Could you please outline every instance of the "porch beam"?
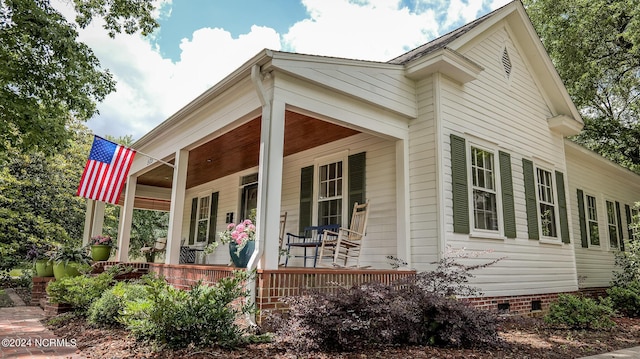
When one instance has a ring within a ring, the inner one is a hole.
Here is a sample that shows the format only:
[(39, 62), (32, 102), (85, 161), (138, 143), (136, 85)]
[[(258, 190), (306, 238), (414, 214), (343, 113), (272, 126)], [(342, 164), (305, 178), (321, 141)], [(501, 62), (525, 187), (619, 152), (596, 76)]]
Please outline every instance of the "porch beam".
[(185, 149), (181, 149), (175, 153), (175, 166), (173, 172), (173, 176), (169, 222), (167, 244), (165, 258), (165, 264), (179, 264), (179, 259), (182, 231), (182, 226), (184, 211), (184, 207), (186, 191), (187, 173), (189, 155), (189, 151)]
[(132, 220), (132, 216), (134, 208), (135, 196), (137, 184), (137, 175), (130, 175), (127, 181), (124, 200), (124, 203), (121, 209), (118, 233), (118, 239), (117, 260), (121, 262), (126, 262), (129, 258), (129, 249)]

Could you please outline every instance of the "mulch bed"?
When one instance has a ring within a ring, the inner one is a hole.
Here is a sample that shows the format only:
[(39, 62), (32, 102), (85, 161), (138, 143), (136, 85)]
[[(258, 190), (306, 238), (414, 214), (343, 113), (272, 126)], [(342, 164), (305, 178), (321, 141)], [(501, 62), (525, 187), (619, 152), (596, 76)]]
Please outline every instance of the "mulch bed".
[(55, 326), (48, 326), (59, 336), (70, 339), (76, 339), (79, 353), (89, 358), (115, 357), (120, 358), (192, 358), (196, 359), (211, 358), (264, 358), (287, 359), (316, 358), (320, 359), (405, 358), (419, 359), (434, 358), (460, 359), (465, 358), (512, 358), (516, 359), (529, 358), (577, 358), (637, 346), (640, 342), (640, 319), (615, 318), (617, 325), (611, 330), (572, 330), (553, 328), (547, 325), (540, 318), (527, 318), (513, 317), (502, 319), (500, 326), (500, 335), (504, 340), (503, 347), (488, 349), (466, 349), (423, 347), (380, 348), (370, 349), (356, 353), (295, 353), (274, 343), (262, 344), (255, 344), (233, 350), (217, 348), (170, 350), (151, 343), (138, 342), (123, 329), (102, 329), (92, 328), (81, 318), (66, 320)]

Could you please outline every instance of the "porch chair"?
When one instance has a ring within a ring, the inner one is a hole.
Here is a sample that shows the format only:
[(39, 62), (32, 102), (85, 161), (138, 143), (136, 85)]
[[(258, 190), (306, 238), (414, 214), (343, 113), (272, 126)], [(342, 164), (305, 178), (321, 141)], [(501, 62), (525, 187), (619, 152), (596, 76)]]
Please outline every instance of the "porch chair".
[(167, 242), (167, 238), (161, 238), (157, 239), (153, 246), (143, 247), (140, 250), (143, 255), (147, 256), (152, 254), (164, 252), (166, 249)]
[(278, 259), (278, 265), (280, 262), (280, 258), (282, 254), (283, 250), (283, 246), (285, 231), (287, 216), (287, 212), (284, 212), (284, 214), (281, 214), (280, 218), (279, 237), (279, 245), (278, 254), (279, 252)]
[(369, 202), (368, 200), (363, 204), (354, 203), (353, 211), (349, 228), (340, 227), (337, 231), (325, 231), (322, 237), (320, 250), (319, 265), (325, 265), (328, 263), (323, 263), (323, 257), (328, 257), (332, 258), (331, 265), (335, 267), (347, 267), (349, 259), (355, 260), (355, 264), (351, 267), (359, 267), (359, 258), (363, 239), (366, 233), (366, 229), (369, 211)]
[[(320, 246), (323, 235), (326, 231), (337, 232), (340, 226), (336, 224), (335, 225), (313, 226), (305, 227), (303, 231), (302, 235), (295, 235), (287, 232), (287, 256), (285, 262), (285, 267), (288, 267), (288, 261), (290, 257), (301, 258), (303, 259), (303, 266), (306, 267), (307, 258), (308, 259), (314, 258), (313, 267), (316, 267), (317, 262), (318, 250)], [(291, 255), (291, 248), (302, 248), (304, 253), (296, 255)], [(308, 254), (307, 249), (313, 249), (312, 253)]]

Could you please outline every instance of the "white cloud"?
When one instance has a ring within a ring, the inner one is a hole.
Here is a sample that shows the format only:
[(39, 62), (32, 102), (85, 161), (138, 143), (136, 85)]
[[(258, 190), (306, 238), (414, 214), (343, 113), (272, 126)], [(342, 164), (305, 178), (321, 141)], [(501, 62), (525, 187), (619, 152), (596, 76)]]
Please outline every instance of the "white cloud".
[[(89, 125), (97, 134), (120, 136), (131, 134), (136, 140), (241, 65), (264, 48), (330, 56), (379, 61), (387, 61), (446, 32), (445, 27), (458, 22), (468, 22), (479, 17), (483, 2), (493, 9), (506, 4), (509, 0), (417, 0), (413, 9), (400, 7), (400, 0), (301, 0), (308, 11), (309, 17), (293, 25), (286, 34), (279, 34), (270, 28), (253, 26), (250, 32), (234, 39), (226, 29), (206, 28), (195, 30), (190, 38), (182, 40), (180, 61), (175, 62), (162, 58), (158, 49), (151, 45), (150, 39), (135, 35), (119, 35), (111, 40), (97, 22), (81, 32), (80, 40), (92, 47), (104, 67), (111, 71), (118, 82), (116, 92), (111, 94), (98, 106), (101, 114), (90, 121)], [(171, 17), (171, 0), (158, 0), (163, 6), (156, 16)], [(250, 12), (231, 16), (251, 16)], [(68, 7), (64, 14), (70, 16)]]
[(299, 22), (290, 28), (288, 33), (283, 36), (284, 49), (304, 53), (360, 59), (386, 61), (423, 43), (437, 34), (438, 27), (433, 10), (419, 14), (413, 13), (406, 8), (398, 9), (399, 1), (389, 0), (372, 0), (360, 5), (348, 1), (302, 0), (310, 14), (310, 18)]

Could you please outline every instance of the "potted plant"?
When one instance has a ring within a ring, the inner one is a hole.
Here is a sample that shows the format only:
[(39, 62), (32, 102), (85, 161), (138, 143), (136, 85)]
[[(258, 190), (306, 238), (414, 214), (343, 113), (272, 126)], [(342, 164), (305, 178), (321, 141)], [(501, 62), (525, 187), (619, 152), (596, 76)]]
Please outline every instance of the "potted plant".
[(47, 244), (39, 244), (33, 243), (31, 247), (27, 252), (26, 259), (34, 263), (35, 267), (36, 276), (43, 277), (53, 277), (53, 264), (50, 260), (51, 250), (51, 245)]
[(219, 232), (220, 241), (213, 242), (206, 247), (204, 251), (207, 254), (213, 253), (220, 244), (229, 244), (229, 250), (232, 262), (237, 267), (246, 268), (249, 260), (255, 249), (256, 227), (250, 219), (245, 219), (244, 221), (237, 224), (238, 225), (232, 223), (228, 225), (226, 230), (222, 232)]
[(91, 256), (94, 261), (105, 261), (110, 257), (112, 249), (116, 248), (115, 241), (110, 236), (106, 235), (99, 235), (91, 238), (89, 244), (91, 251)]
[(82, 247), (76, 247), (65, 245), (59, 245), (51, 253), (50, 259), (53, 263), (53, 268), (54, 276), (57, 280), (65, 277), (76, 276), (80, 275), (80, 271), (84, 268), (90, 267), (91, 262), (91, 258), (86, 254), (86, 250)]

